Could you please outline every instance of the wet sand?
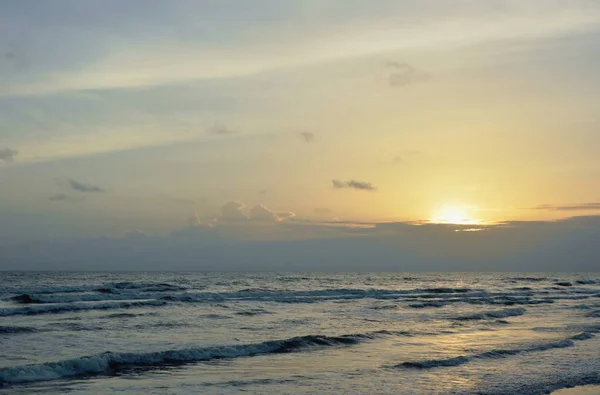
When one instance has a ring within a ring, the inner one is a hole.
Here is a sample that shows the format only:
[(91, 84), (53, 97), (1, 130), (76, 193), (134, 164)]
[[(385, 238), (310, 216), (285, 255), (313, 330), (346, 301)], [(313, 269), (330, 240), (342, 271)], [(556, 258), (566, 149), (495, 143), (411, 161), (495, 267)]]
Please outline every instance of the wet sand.
[(583, 386), (578, 386), (578, 387), (562, 389), (554, 392), (550, 395), (600, 395), (600, 385), (587, 385)]

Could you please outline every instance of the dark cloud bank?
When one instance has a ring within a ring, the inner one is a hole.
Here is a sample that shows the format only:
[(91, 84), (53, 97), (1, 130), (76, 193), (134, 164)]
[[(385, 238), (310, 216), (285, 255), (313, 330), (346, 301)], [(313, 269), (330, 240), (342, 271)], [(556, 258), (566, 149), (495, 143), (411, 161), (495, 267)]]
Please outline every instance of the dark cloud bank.
[(474, 227), (434, 224), (415, 225), (401, 222), (377, 224), (317, 223), (288, 219), (283, 222), (277, 213), (263, 206), (252, 208), (248, 216), (244, 215), (241, 203), (231, 202), (223, 210), (221, 219), (210, 226), (199, 223), (164, 237), (146, 236), (138, 232), (134, 237), (61, 240), (15, 244), (0, 243), (0, 270), (166, 270), (257, 271), (464, 271), (591, 272), (600, 270), (600, 216), (577, 217), (562, 221), (548, 222), (513, 222), (489, 227), (477, 232), (456, 231)]

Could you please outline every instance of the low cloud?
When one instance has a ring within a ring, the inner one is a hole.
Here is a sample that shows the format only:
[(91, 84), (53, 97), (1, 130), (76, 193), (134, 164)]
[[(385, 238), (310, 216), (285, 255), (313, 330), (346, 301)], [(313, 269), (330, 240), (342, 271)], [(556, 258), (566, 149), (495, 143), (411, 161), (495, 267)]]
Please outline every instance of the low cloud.
[(250, 211), (250, 220), (254, 221), (265, 222), (279, 222), (284, 220), (295, 216), (295, 214), (291, 212), (276, 212), (271, 210), (263, 205), (255, 205)]
[(207, 222), (199, 219), (197, 214), (187, 220), (191, 226), (218, 226), (219, 224), (248, 223), (249, 221), (256, 222), (280, 222), (295, 216), (295, 213), (291, 212), (282, 212), (274, 211), (261, 204), (256, 205), (249, 210), (246, 207), (243, 203), (236, 201), (229, 201), (221, 207), (221, 216), (215, 220)]
[(4, 161), (5, 163), (9, 163), (13, 162), (18, 153), (18, 151), (8, 148), (3, 148), (5, 149), (0, 149), (0, 161)]
[(78, 202), (85, 200), (85, 196), (75, 197), (62, 193), (54, 195), (53, 195), (48, 198), (48, 200), (57, 202), (61, 201)]
[(558, 211), (583, 211), (596, 210), (600, 210), (600, 202), (591, 202), (587, 203), (564, 205), (541, 205), (531, 208), (535, 210)]
[(351, 188), (351, 189), (364, 190), (373, 191), (377, 190), (377, 187), (373, 185), (369, 182), (352, 180), (346, 181), (336, 180), (332, 180), (333, 187), (336, 189)]
[(281, 221), (295, 217), (295, 213), (291, 212), (277, 212), (276, 214), (279, 221)]
[(68, 186), (72, 189), (79, 192), (86, 192), (97, 193), (104, 192), (104, 189), (90, 184), (85, 184), (69, 178), (68, 182)]
[(261, 189), (259, 192), (259, 194), (264, 195), (268, 193), (270, 191), (267, 189)]
[(230, 201), (226, 203), (221, 207), (221, 215), (219, 219), (221, 221), (243, 221), (249, 219), (244, 215), (243, 210), (245, 206), (243, 203), (235, 201)]
[(277, 213), (273, 211), (262, 205), (257, 205), (250, 210), (250, 219), (256, 221), (277, 221)]
[(192, 227), (211, 227), (215, 225), (214, 221), (216, 221), (214, 219), (208, 220), (210, 221), (205, 221), (201, 219), (200, 218), (197, 211), (193, 213), (193, 215), (189, 217), (187, 221), (189, 226)]
[[(87, 269), (122, 270), (155, 270), (164, 268), (164, 262), (168, 262), (172, 270), (293, 271), (380, 271), (384, 272), (435, 271), (465, 271), (594, 272), (600, 257), (600, 216), (587, 216), (558, 221), (519, 221), (481, 227), (441, 224), (419, 224), (400, 222), (377, 223), (323, 222), (307, 222), (297, 221), (266, 227), (248, 220), (245, 226), (231, 226), (220, 230), (216, 227), (203, 229), (187, 228), (174, 232), (168, 236), (144, 236), (137, 232), (126, 237), (61, 240), (25, 243), (13, 246), (0, 245), (1, 254), (0, 269), (57, 270), (81, 269), (83, 261)], [(552, 276), (542, 281), (552, 284)], [(240, 209), (240, 204), (234, 205), (229, 208)]]
[(290, 218), (295, 217), (295, 213), (291, 212), (282, 212), (274, 211), (263, 205), (259, 204), (249, 209), (242, 203), (238, 201), (228, 201), (220, 207), (220, 215), (216, 218), (201, 219), (197, 212), (187, 218), (188, 226), (193, 227), (217, 227), (221, 226), (234, 227), (238, 225), (243, 225), (242, 229), (253, 222), (267, 222), (274, 223), (281, 222)]
[(405, 86), (414, 82), (423, 81), (427, 80), (429, 77), (428, 75), (415, 69), (414, 67), (409, 64), (405, 62), (401, 62), (387, 61), (386, 66), (389, 71), (388, 81), (391, 87), (398, 87)]
[(311, 132), (300, 132), (299, 135), (303, 140), (304, 142), (309, 143), (313, 142), (315, 138), (315, 134)]
[(211, 127), (207, 130), (207, 133), (210, 134), (220, 136), (231, 135), (236, 133), (236, 131), (231, 129), (224, 125), (215, 125)]

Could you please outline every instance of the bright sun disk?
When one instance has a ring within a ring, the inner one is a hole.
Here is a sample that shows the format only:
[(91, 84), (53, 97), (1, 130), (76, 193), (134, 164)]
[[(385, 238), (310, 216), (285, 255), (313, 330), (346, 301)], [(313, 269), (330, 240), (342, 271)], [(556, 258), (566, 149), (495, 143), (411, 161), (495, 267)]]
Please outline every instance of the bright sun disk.
[(439, 208), (435, 215), (429, 219), (429, 222), (434, 223), (450, 224), (467, 225), (473, 225), (481, 222), (473, 218), (469, 214), (469, 209), (465, 206), (444, 206)]

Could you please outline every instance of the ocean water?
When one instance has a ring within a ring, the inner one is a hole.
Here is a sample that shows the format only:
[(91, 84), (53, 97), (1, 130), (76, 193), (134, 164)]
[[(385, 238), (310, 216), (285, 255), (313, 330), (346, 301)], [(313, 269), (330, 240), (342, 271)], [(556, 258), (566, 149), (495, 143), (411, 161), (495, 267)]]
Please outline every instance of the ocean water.
[(600, 383), (600, 274), (472, 274), (448, 273), (426, 274), (377, 273), (365, 274), (153, 273), (0, 272), (0, 394), (93, 394), (112, 393), (139, 394), (480, 394), (542, 394), (574, 385)]

